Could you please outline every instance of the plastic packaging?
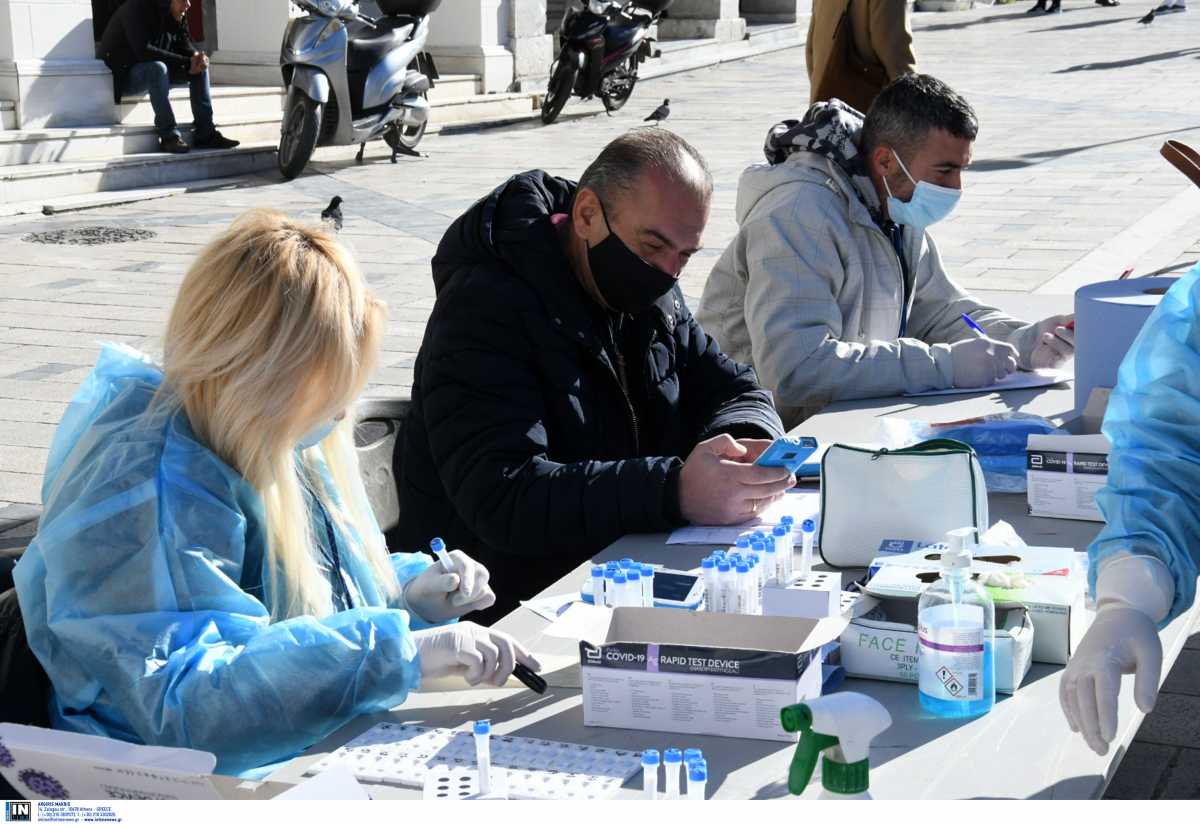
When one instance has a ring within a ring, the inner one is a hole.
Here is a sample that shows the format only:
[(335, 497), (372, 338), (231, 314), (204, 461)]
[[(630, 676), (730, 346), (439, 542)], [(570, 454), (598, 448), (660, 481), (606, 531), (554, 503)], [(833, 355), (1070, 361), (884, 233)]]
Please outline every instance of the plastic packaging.
[(1005, 412), (952, 422), (939, 423), (891, 418), (883, 418), (881, 423), (884, 445), (890, 448), (902, 447), (927, 440), (945, 438), (961, 441), (973, 447), (977, 453), (989, 492), (1023, 493), (1027, 491), (1026, 458), (1027, 439), (1030, 434), (1052, 434), (1061, 431), (1043, 417), (1020, 412)]
[(977, 716), (989, 712), (995, 703), (994, 648), (995, 610), (993, 601), (983, 588), (971, 579), (972, 556), (966, 540), (974, 534), (973, 527), (951, 531), (947, 536), (948, 548), (942, 554), (941, 578), (921, 594), (918, 604), (918, 679), (920, 703), (925, 710), (939, 716), (957, 718)]

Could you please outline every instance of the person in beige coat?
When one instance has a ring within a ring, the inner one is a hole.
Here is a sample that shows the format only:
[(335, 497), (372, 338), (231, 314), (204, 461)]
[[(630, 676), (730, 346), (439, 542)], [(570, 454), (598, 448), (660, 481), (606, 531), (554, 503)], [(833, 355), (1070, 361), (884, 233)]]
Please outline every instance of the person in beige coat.
[(806, 44), (806, 62), (810, 87), (810, 102), (815, 103), (815, 91), (824, 72), (829, 64), (836, 28), (848, 6), (852, 26), (854, 47), (858, 57), (867, 64), (881, 67), (890, 81), (904, 74), (916, 71), (917, 60), (913, 50), (913, 39), (908, 17), (906, 0), (814, 0)]
[[(762, 384), (774, 392), (776, 405), (789, 429), (831, 402), (954, 387), (985, 387), (1015, 370), (1057, 366), (1073, 355), (1072, 316), (1056, 316), (1033, 324), (1017, 320), (973, 298), (949, 279), (928, 226), (949, 214), (961, 192), (961, 172), (969, 163), (978, 120), (968, 103), (941, 82), (927, 75), (906, 75), (884, 88), (866, 118), (838, 101), (814, 104), (802, 121), (786, 121), (770, 129), (765, 147), (769, 164), (750, 167), (740, 178), (736, 208), (739, 231), (708, 277), (696, 317), (730, 357), (754, 366)], [(962, 319), (965, 312), (987, 335), (979, 337)]]

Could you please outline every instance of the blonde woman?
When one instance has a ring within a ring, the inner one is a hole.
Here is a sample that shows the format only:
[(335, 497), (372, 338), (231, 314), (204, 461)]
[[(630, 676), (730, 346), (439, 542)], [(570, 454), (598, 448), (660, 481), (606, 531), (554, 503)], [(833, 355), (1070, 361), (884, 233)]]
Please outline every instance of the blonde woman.
[(293, 223), (277, 212), (254, 211), (241, 218), (202, 251), (183, 281), (168, 323), (162, 368), (130, 348), (106, 346), (57, 427), (43, 486), (44, 514), (38, 535), (14, 572), (29, 642), (52, 681), (51, 719), (57, 728), (153, 744), (189, 747), (215, 752), (220, 772), (237, 773), (295, 754), (357, 715), (392, 708), (425, 678), (458, 674), (471, 683), (503, 684), (517, 662), (538, 666), (509, 636), (468, 623), (435, 626), (495, 602), (485, 569), (458, 551), (450, 574), (421, 554), (388, 554), (359, 479), (347, 410), (368, 380), (384, 329), (384, 307), (368, 290), (351, 256), (331, 235)]

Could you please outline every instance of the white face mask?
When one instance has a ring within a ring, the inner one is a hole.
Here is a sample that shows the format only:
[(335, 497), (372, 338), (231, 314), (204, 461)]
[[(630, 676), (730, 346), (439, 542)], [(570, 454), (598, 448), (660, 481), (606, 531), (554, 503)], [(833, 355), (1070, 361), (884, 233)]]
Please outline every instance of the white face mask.
[(297, 444), (297, 448), (302, 450), (310, 448), (316, 445), (322, 441), (331, 433), (338, 423), (338, 419), (331, 419), (317, 425), (304, 434)]

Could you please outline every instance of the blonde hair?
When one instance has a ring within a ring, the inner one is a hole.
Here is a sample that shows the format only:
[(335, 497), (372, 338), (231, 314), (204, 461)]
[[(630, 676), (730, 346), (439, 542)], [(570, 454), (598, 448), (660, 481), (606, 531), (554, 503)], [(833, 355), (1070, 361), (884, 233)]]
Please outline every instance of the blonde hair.
[(164, 392), (184, 409), (195, 434), (258, 491), (265, 505), (267, 540), (264, 581), (273, 619), (332, 612), (331, 588), (319, 570), (304, 488), (320, 498), (342, 534), (360, 536), (379, 586), (391, 598), (399, 587), (367, 502), (352, 441), (353, 411), (319, 444), (335, 488), (330, 491), (320, 479), (316, 450), (305, 449), (296, 460), (296, 443), (312, 428), (346, 410), (362, 390), (378, 358), (386, 307), (370, 293), (351, 254), (329, 233), (294, 222), (277, 211), (258, 209), (245, 213), (201, 251), (184, 278), (171, 313), (164, 342)]

